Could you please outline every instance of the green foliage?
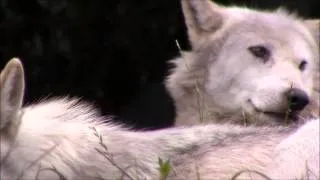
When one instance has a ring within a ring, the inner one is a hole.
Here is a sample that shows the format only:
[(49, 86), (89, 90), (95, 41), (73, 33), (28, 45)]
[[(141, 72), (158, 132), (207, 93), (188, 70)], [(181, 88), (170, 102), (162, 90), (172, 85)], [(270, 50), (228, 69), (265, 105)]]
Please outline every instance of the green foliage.
[(164, 162), (163, 161), (161, 158), (158, 158), (159, 169), (160, 175), (160, 180), (166, 180), (172, 168), (171, 167), (169, 160), (168, 160)]

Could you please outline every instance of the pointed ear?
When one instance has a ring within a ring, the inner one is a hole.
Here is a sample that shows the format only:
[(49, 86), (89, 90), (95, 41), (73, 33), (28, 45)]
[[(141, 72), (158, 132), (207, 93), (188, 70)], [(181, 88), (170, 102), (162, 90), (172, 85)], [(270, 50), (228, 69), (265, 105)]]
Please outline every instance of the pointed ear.
[(223, 22), (223, 17), (222, 13), (223, 11), (223, 7), (221, 7), (208, 0), (181, 0), (181, 3), (184, 16), (186, 25), (187, 27), (189, 39), (192, 46), (193, 47), (197, 46), (198, 43), (204, 35), (208, 33), (213, 32), (221, 27)]
[(7, 126), (15, 121), (21, 110), (24, 93), (24, 86), (25, 88), (24, 79), (24, 72), (23, 67), (20, 60), (16, 58), (12, 58), (7, 64), (1, 72), (0, 77), (0, 130), (1, 130)]

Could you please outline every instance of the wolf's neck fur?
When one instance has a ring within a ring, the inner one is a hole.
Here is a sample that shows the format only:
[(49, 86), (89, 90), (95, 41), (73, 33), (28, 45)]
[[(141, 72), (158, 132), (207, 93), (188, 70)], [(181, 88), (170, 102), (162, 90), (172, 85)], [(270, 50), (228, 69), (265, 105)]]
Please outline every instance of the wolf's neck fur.
[[(174, 68), (175, 73), (172, 73), (168, 78), (166, 84), (168, 91), (174, 100), (176, 109), (175, 126), (184, 125), (193, 125), (201, 123), (206, 124), (212, 122), (213, 118), (218, 123), (217, 121), (223, 122), (227, 122), (232, 120), (233, 123), (243, 123), (243, 118), (238, 117), (242, 117), (241, 114), (237, 115), (229, 115), (225, 112), (221, 110), (218, 105), (214, 104), (210, 99), (211, 99), (204, 89), (204, 86), (206, 79), (204, 79), (208, 70), (206, 66), (209, 61), (200, 59), (194, 60), (193, 54), (188, 52), (183, 52), (182, 56), (172, 60), (176, 67)], [(237, 120), (233, 119), (237, 116)], [(224, 112), (222, 115), (221, 112)]]
[(212, 123), (213, 119), (217, 123), (223, 122), (224, 123), (231, 123), (245, 125), (246, 123), (245, 119), (245, 115), (239, 113), (239, 114), (229, 113), (231, 114), (225, 113), (227, 112), (222, 113), (216, 104), (215, 106), (214, 103), (207, 99), (211, 98), (202, 90), (203, 85), (198, 85), (202, 87), (194, 88), (197, 89), (195, 93), (187, 93), (181, 96), (176, 98), (175, 101), (176, 111), (175, 126), (187, 125), (206, 124)]

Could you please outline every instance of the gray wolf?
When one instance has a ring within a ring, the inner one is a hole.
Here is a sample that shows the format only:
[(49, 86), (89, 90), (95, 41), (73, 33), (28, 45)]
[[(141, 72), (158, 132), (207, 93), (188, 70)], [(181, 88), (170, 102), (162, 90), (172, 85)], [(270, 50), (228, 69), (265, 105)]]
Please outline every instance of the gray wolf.
[(25, 82), (23, 65), (19, 59), (13, 58), (3, 69), (0, 76), (0, 156), (0, 176), (1, 180), (14, 179), (124, 179), (158, 179), (162, 176), (159, 170), (159, 158), (169, 162), (172, 169), (165, 177), (169, 179), (228, 179), (238, 174), (243, 178), (253, 177), (253, 179), (262, 178), (258, 173), (251, 173), (247, 171), (240, 173), (244, 169), (263, 173), (272, 178), (305, 178), (314, 179), (319, 178), (319, 119), (311, 120), (301, 126), (292, 125), (290, 126), (262, 127), (231, 125), (196, 125), (192, 127), (177, 127), (153, 131), (134, 131), (129, 128), (110, 122), (103, 124), (106, 118), (101, 116), (92, 106), (77, 99), (61, 98), (41, 101), (22, 108)]
[(226, 123), (265, 125), (275, 125), (302, 121), (318, 114), (319, 108), (318, 104), (320, 88), (319, 63), (319, 20), (304, 20), (281, 9), (273, 11), (259, 11), (241, 7), (224, 7), (207, 0), (181, 0), (189, 38), (192, 48), (191, 52), (181, 52), (181, 56), (173, 60), (175, 67), (166, 82), (166, 86), (175, 103), (177, 114), (175, 122), (175, 126), (186, 125), (192, 125), (200, 123)]

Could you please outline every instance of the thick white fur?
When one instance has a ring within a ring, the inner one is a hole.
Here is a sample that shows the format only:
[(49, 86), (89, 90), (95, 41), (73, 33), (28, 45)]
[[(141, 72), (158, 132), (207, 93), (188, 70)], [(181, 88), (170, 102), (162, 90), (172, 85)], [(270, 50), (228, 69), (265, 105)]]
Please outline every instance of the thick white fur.
[[(240, 124), (272, 125), (283, 124), (293, 119), (284, 118), (289, 106), (287, 92), (292, 88), (302, 89), (311, 98), (311, 103), (304, 111), (299, 114), (300, 120), (314, 116), (319, 113), (319, 61), (319, 21), (304, 21), (282, 10), (272, 11), (258, 11), (241, 7), (223, 7), (207, 0), (182, 0), (183, 11), (190, 41), (193, 49), (189, 52), (181, 52), (182, 56), (173, 60), (176, 66), (167, 80), (166, 86), (174, 100), (177, 111), (175, 125), (192, 125), (202, 123), (223, 123), (228, 122)], [(249, 46), (262, 45), (268, 48), (271, 53), (269, 60), (265, 62), (260, 58), (255, 57), (248, 51)], [(299, 70), (298, 65), (304, 60), (308, 62), (305, 71)]]
[[(73, 99), (63, 98), (44, 101), (22, 108), (21, 104), (24, 93), (24, 77), (22, 63), (17, 59), (12, 59), (1, 72), (0, 85), (0, 126), (0, 155), (0, 180), (23, 179), (88, 179), (160, 179), (158, 159), (169, 160), (172, 169), (167, 179), (229, 179), (237, 172), (247, 169), (264, 173), (272, 178), (286, 179), (293, 178), (305, 178), (314, 179), (319, 178), (319, 119), (311, 120), (301, 127), (247, 127), (232, 125), (202, 125), (186, 128), (179, 127), (153, 131), (133, 131), (110, 122), (102, 124), (107, 119), (98, 115), (96, 110), (89, 105)], [(254, 173), (249, 176), (256, 180), (262, 177)], [(249, 173), (242, 173), (241, 178), (248, 178)]]

